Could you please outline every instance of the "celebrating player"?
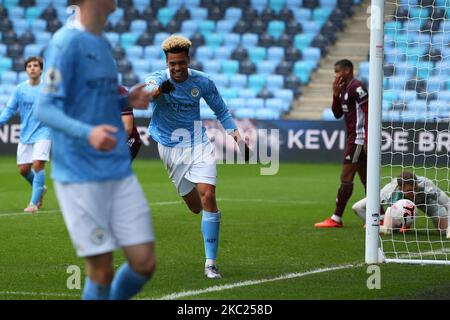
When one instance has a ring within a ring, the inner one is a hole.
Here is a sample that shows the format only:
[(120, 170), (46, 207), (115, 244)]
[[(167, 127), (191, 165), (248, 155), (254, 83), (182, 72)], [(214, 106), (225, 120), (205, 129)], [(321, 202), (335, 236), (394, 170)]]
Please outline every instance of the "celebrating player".
[[(423, 176), (417, 176), (410, 172), (406, 171), (394, 179), (383, 187), (380, 192), (380, 200), (381, 204), (390, 206), (400, 199), (406, 199), (410, 200), (424, 213), (431, 218), (436, 228), (442, 233), (446, 232), (448, 225), (448, 216), (450, 213), (450, 200), (448, 196), (429, 179)], [(352, 208), (357, 215), (364, 221), (366, 216), (366, 207), (367, 199), (365, 198), (355, 203)]]
[(368, 104), (368, 94), (366, 89), (359, 79), (354, 78), (353, 71), (353, 65), (351, 61), (344, 59), (335, 63), (335, 79), (333, 83), (333, 100), (332, 109), (334, 116), (338, 119), (344, 115), (345, 123), (347, 130), (347, 143), (343, 157), (343, 165), (340, 179), (341, 183), (336, 198), (336, 206), (334, 214), (322, 222), (316, 223), (314, 227), (321, 228), (338, 228), (343, 227), (342, 217), (347, 203), (351, 196), (353, 191), (353, 180), (357, 172), (361, 181), (366, 189), (366, 172), (367, 158), (366, 154), (367, 136)]
[(43, 64), (43, 60), (39, 57), (29, 57), (26, 61), (24, 66), (28, 76), (28, 80), (18, 85), (14, 90), (12, 96), (8, 102), (6, 107), (0, 115), (0, 126), (7, 122), (15, 113), (19, 111), (21, 124), (20, 129), (20, 139), (17, 151), (17, 164), (21, 175), (29, 182), (32, 187), (32, 192), (30, 204), (24, 209), (25, 212), (36, 213), (42, 205), (42, 200), (47, 188), (45, 185), (45, 163), (49, 161), (51, 144), (50, 136), (51, 134), (50, 129), (35, 117), (33, 113), (33, 108), (43, 86), (41, 79)]
[(237, 143), (243, 143), (235, 123), (215, 85), (204, 73), (188, 68), (190, 60), (189, 51), (191, 44), (189, 40), (181, 36), (171, 36), (162, 43), (162, 48), (166, 56), (167, 69), (153, 73), (147, 78), (148, 90), (152, 92), (153, 99), (153, 115), (149, 128), (149, 135), (157, 142), (160, 156), (173, 183), (191, 211), (197, 213), (203, 210), (201, 227), (204, 241), (206, 259), (204, 273), (209, 278), (222, 278), (216, 266), (221, 212), (217, 206), (215, 193), (216, 179), (216, 167), (214, 149), (208, 139), (200, 121), (199, 101), (202, 97), (211, 108), (227, 132), (232, 135)]
[[(116, 9), (116, 0), (76, 0), (71, 3), (79, 6), (79, 14), (73, 25), (66, 25), (54, 34), (46, 53), (46, 69), (45, 86), (41, 94), (37, 110), (37, 117), (54, 129), (54, 139), (52, 176), (55, 182), (55, 189), (65, 222), (78, 255), (85, 258), (87, 275), (82, 299), (127, 299), (138, 293), (154, 272), (155, 265), (153, 228), (149, 208), (143, 192), (131, 168), (130, 152), (126, 143), (127, 137), (121, 119), (121, 109), (129, 105), (139, 108), (147, 108), (151, 96), (145, 89), (145, 84), (138, 86), (125, 97), (118, 95), (118, 73), (110, 45), (101, 32), (109, 14)], [(127, 260), (114, 275), (112, 252), (118, 247), (122, 248)]]

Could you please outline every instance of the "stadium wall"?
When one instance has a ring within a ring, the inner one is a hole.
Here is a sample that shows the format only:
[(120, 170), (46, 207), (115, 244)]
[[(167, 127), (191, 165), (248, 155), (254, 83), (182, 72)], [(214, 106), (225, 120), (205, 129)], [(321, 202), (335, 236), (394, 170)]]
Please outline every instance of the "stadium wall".
[[(345, 127), (343, 121), (332, 121), (266, 120), (236, 120), (241, 132), (248, 141), (253, 150), (265, 149), (266, 153), (272, 154), (275, 147), (279, 153), (280, 161), (338, 163), (342, 162), (342, 156), (346, 141)], [(449, 166), (448, 155), (450, 151), (450, 134), (446, 123), (384, 123), (382, 134), (382, 162), (406, 165), (428, 165)], [(0, 128), (0, 155), (15, 155), (20, 132), (19, 119), (16, 117), (7, 124)], [(223, 130), (218, 121), (206, 120), (202, 123), (207, 129), (208, 138), (216, 144), (216, 154), (219, 158), (225, 155), (226, 148), (234, 148), (234, 142)], [(143, 142), (138, 158), (159, 158), (156, 143), (146, 135), (149, 119), (137, 118), (136, 123)]]

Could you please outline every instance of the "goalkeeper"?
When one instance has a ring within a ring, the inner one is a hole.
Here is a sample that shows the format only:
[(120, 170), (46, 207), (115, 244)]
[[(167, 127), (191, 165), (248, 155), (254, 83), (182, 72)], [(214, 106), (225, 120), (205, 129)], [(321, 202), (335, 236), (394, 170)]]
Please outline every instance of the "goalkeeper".
[[(448, 227), (448, 217), (450, 210), (450, 200), (446, 193), (441, 190), (429, 179), (423, 176), (417, 176), (411, 172), (405, 171), (400, 175), (382, 188), (380, 192), (380, 199), (381, 205), (390, 206), (397, 201), (401, 199), (407, 199), (412, 201), (416, 206), (419, 209), (432, 219), (435, 226), (441, 233), (446, 232)], [(352, 209), (364, 222), (366, 217), (366, 209), (367, 197), (353, 204)], [(447, 231), (447, 235), (450, 235)], [(382, 209), (382, 214), (384, 214)]]

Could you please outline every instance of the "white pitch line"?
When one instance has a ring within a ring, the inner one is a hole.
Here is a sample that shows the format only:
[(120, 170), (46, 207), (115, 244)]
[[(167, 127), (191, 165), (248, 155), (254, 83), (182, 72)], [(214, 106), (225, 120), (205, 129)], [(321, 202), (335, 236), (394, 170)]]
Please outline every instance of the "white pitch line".
[(0, 291), (0, 295), (4, 295), (9, 296), (13, 295), (18, 296), (44, 296), (67, 297), (75, 297), (80, 298), (81, 294), (76, 295), (76, 294), (57, 293), (53, 293), (47, 292), (49, 293), (43, 292), (28, 292), (8, 291)]
[[(237, 199), (229, 198), (218, 198), (217, 201), (224, 201), (245, 202), (249, 202), (272, 203), (284, 203), (307, 204), (313, 204), (318, 202), (316, 201), (306, 201), (284, 200), (262, 199), (243, 199), (235, 198)], [(169, 205), (184, 204), (180, 199), (176, 201), (168, 201), (149, 203), (150, 207), (157, 206), (165, 206)], [(33, 215), (34, 214), (23, 212), (7, 212), (5, 213), (0, 213), (0, 217), (19, 216)], [(56, 209), (50, 210), (39, 210), (38, 213), (49, 213), (60, 212), (60, 210)]]
[[(269, 278), (258, 280), (251, 280), (245, 281), (229, 284), (209, 287), (204, 289), (198, 290), (183, 291), (166, 295), (162, 297), (155, 299), (158, 300), (172, 300), (176, 299), (190, 296), (194, 296), (206, 293), (215, 292), (241, 287), (248, 286), (256, 285), (264, 283), (279, 281), (296, 278), (298, 278), (310, 275), (339, 270), (346, 269), (363, 266), (365, 264), (361, 263), (359, 264), (349, 264), (326, 268), (322, 268), (300, 273), (291, 273), (283, 275), (273, 278)], [(151, 298), (142, 298), (145, 299), (153, 299)]]

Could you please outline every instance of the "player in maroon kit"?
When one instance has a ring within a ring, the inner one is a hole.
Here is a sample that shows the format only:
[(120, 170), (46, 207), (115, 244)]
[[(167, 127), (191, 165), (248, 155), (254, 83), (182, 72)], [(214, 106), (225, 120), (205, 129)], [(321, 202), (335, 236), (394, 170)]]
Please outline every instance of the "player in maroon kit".
[(341, 182), (337, 195), (335, 212), (331, 217), (326, 219), (322, 222), (316, 223), (314, 227), (321, 228), (338, 228), (343, 227), (342, 217), (347, 203), (351, 196), (353, 191), (353, 180), (357, 172), (365, 189), (366, 187), (367, 154), (366, 156), (367, 136), (368, 108), (368, 93), (365, 87), (359, 80), (354, 78), (353, 71), (353, 65), (351, 61), (344, 59), (335, 63), (335, 79), (333, 83), (333, 99), (332, 110), (336, 119), (341, 118), (343, 114), (347, 131), (347, 141), (343, 159), (343, 164), (340, 178)]
[[(139, 133), (135, 125), (133, 113), (133, 108), (129, 107), (123, 109), (122, 114), (122, 121), (124, 125), (128, 138), (127, 143), (130, 149), (132, 160), (134, 160), (138, 153), (142, 143), (140, 137)], [(119, 86), (119, 95), (123, 95), (127, 94), (128, 90), (125, 86)]]

